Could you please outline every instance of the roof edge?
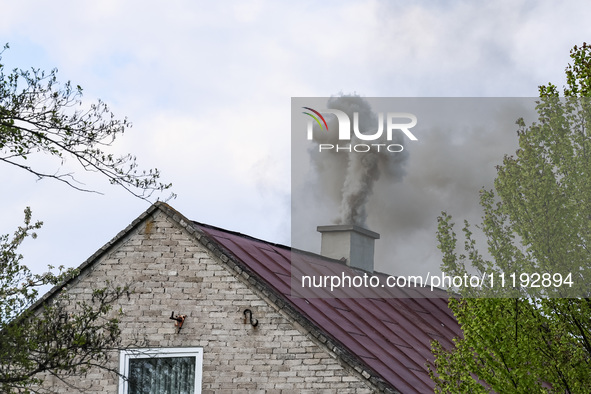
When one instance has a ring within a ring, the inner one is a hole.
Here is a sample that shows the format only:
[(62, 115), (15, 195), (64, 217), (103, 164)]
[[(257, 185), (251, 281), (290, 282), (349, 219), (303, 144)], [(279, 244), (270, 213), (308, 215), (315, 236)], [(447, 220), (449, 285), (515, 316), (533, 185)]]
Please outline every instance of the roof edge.
[[(350, 350), (340, 341), (324, 330), (314, 324), (306, 314), (301, 311), (282, 294), (276, 290), (230, 251), (202, 230), (197, 229), (198, 241), (216, 257), (226, 264), (239, 280), (246, 282), (248, 286), (255, 288), (266, 301), (274, 305), (278, 312), (287, 316), (305, 329), (310, 335), (330, 352), (334, 353), (340, 361), (352, 370), (356, 371), (372, 388), (386, 394), (396, 394), (400, 392), (376, 371)], [(260, 240), (264, 243), (268, 242)]]
[(78, 274), (58, 284), (52, 288), (27, 309), (33, 311), (52, 298), (62, 289), (82, 275), (85, 271), (93, 265), (99, 258), (105, 254), (117, 243), (137, 227), (142, 222), (155, 211), (163, 206), (173, 209), (167, 204), (159, 201), (153, 204), (110, 240), (89, 257), (75, 269), (79, 270)]
[[(395, 394), (399, 392), (394, 386), (353, 353), (339, 341), (317, 326), (301, 311), (285, 297), (268, 284), (262, 278), (222, 245), (202, 230), (196, 227), (202, 225), (190, 220), (166, 203), (157, 201), (81, 264), (77, 268), (78, 274), (56, 285), (30, 306), (27, 310), (34, 311), (52, 298), (67, 285), (73, 282), (90, 268), (116, 244), (129, 234), (157, 210), (161, 211), (185, 230), (216, 257), (220, 259), (233, 273), (238, 279), (255, 288), (257, 292), (276, 307), (278, 312), (284, 313), (291, 319), (299, 324), (312, 336), (329, 351), (335, 354), (339, 360), (360, 375), (371, 386), (384, 393)], [(270, 243), (263, 240), (258, 240), (265, 243)], [(292, 248), (281, 245), (286, 248), (292, 250)], [(219, 228), (223, 231), (227, 230)]]

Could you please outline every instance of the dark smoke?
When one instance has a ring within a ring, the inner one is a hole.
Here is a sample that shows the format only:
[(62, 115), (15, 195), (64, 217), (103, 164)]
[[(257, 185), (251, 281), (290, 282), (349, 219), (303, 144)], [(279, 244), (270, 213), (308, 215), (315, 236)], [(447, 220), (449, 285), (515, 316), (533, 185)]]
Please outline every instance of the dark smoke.
[[(317, 149), (310, 154), (322, 180), (327, 180), (326, 190), (340, 205), (340, 216), (334, 221), (338, 224), (351, 224), (365, 227), (368, 214), (368, 202), (377, 181), (390, 182), (400, 181), (405, 173), (403, 168), (409, 154), (405, 151), (393, 153), (385, 149), (375, 150), (368, 152), (324, 151), (320, 154)], [(338, 97), (333, 97), (328, 100), (327, 108), (340, 110), (346, 113), (351, 121), (352, 128), (355, 111), (359, 114), (359, 130), (365, 134), (373, 134), (378, 128), (378, 115), (372, 111), (370, 104), (364, 99), (358, 96), (350, 96), (345, 95)], [(351, 130), (352, 141), (338, 141), (338, 123), (335, 116), (330, 114), (326, 116), (329, 132), (314, 131), (314, 140), (318, 143), (327, 143), (335, 145), (375, 144), (397, 144), (404, 145), (404, 137), (400, 134), (394, 134), (392, 141), (387, 141), (385, 130), (380, 139), (375, 141), (360, 141)], [(337, 187), (338, 191), (333, 190)]]

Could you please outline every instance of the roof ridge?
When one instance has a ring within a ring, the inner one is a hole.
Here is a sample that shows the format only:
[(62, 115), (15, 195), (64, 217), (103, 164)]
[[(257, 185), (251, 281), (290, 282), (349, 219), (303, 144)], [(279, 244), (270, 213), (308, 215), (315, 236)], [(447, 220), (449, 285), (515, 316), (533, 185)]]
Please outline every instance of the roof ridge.
[(243, 233), (233, 230), (228, 230), (228, 229), (201, 222), (194, 220), (190, 220), (193, 224), (202, 227), (216, 230), (224, 232), (252, 240), (267, 244), (284, 249), (290, 250), (294, 249), (290, 246), (286, 245), (269, 241), (259, 238)]
[[(418, 382), (430, 386), (428, 382), (410, 370), (416, 370), (416, 360), (423, 357), (416, 346), (409, 355), (411, 362), (405, 362), (395, 357), (400, 353), (395, 344), (390, 346), (364, 332), (365, 339), (351, 338), (347, 330), (341, 333), (333, 331), (339, 320), (333, 320), (329, 310), (322, 310), (330, 305), (312, 296), (301, 298), (290, 296), (290, 281), (278, 274), (278, 270), (285, 271), (286, 263), (264, 252), (257, 244), (266, 245), (277, 250), (278, 254), (289, 259), (290, 271), (293, 253), (303, 256), (302, 261), (313, 265), (319, 274), (330, 274), (337, 264), (345, 270), (361, 271), (347, 266), (338, 260), (325, 257), (318, 254), (263, 240), (249, 235), (196, 221), (190, 220), (166, 203), (158, 200), (79, 266), (77, 275), (57, 285), (32, 305), (30, 309), (36, 309), (55, 295), (64, 287), (84, 274), (119, 242), (132, 232), (158, 210), (191, 236), (226, 267), (236, 278), (244, 283), (287, 318), (302, 326), (314, 341), (336, 356), (346, 368), (351, 369), (364, 378), (367, 383), (381, 392), (397, 392), (403, 388), (412, 390)], [(367, 315), (358, 310), (356, 314), (361, 318), (383, 320), (383, 316), (388, 317), (391, 323), (401, 326), (400, 333), (392, 330), (390, 334), (398, 336), (415, 329), (419, 330), (429, 337), (434, 338), (424, 328), (438, 332), (437, 323), (445, 323), (446, 333), (442, 334), (449, 342), (455, 320), (448, 312), (432, 314), (448, 307), (441, 299), (416, 300), (412, 302), (426, 309), (434, 319), (428, 320), (421, 315), (417, 315), (408, 301), (389, 302), (387, 297), (370, 297), (365, 301), (355, 298), (351, 301), (347, 298), (339, 300), (348, 307), (355, 305), (359, 308), (374, 298), (387, 303), (376, 307), (381, 311), (376, 316), (366, 304)], [(347, 341), (354, 340), (372, 354), (380, 354), (372, 351), (377, 346), (399, 361), (399, 366), (392, 370), (384, 365), (387, 360), (368, 361), (349, 346)], [(414, 312), (415, 318), (406, 321), (398, 320), (401, 314)], [(326, 314), (324, 323), (317, 321), (317, 313)], [(267, 271), (261, 271), (261, 265), (269, 265)], [(423, 342), (413, 334), (413, 342)], [(389, 275), (381, 272), (373, 272), (372, 275)], [(384, 332), (380, 337), (387, 337), (388, 332)]]

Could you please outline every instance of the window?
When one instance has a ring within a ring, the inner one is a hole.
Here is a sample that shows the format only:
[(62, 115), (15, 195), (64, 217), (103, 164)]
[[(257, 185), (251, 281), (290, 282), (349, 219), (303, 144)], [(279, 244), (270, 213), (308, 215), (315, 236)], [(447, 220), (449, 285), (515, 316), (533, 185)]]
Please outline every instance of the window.
[(201, 384), (203, 353), (203, 348), (153, 348), (151, 349), (129, 349), (120, 351), (120, 371), (121, 375), (119, 387), (119, 394), (201, 394)]

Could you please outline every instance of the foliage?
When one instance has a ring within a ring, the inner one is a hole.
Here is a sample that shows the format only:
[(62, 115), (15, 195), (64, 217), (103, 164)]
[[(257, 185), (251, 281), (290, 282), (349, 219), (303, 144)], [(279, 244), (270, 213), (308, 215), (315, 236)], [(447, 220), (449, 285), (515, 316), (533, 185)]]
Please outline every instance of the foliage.
[(495, 180), (495, 191), (483, 191), (480, 198), (484, 213), (480, 228), (487, 239), (489, 259), (484, 257), (478, 250), (469, 225), (465, 222), (463, 231), (465, 238), (463, 255), (456, 252), (457, 240), (451, 216), (444, 212), (439, 219), (438, 241), (444, 257), (442, 269), (452, 275), (464, 275), (469, 264), (480, 273), (551, 273), (572, 274), (573, 287), (549, 287), (533, 292), (531, 288), (517, 284), (511, 293), (500, 294), (499, 289), (489, 288), (468, 294), (471, 298), (451, 299), (450, 305), (463, 331), (463, 338), (456, 339), (454, 349), (445, 349), (438, 343), (434, 342), (435, 368), (431, 373), (439, 393), (536, 392), (587, 393), (591, 384), (589, 371), (591, 356), (591, 302), (588, 289), (591, 265), (591, 220), (591, 140), (588, 135), (591, 110), (587, 97), (591, 96), (591, 46), (584, 44), (571, 50), (572, 63), (566, 68), (567, 84), (561, 99), (555, 85), (540, 86), (540, 99), (537, 106), (538, 121), (527, 127), (522, 119), (518, 121), (519, 148), (515, 156), (506, 156)]
[[(49, 267), (49, 272), (40, 275), (32, 273), (23, 263), (18, 248), (28, 236), (35, 238), (35, 231), (41, 227), (42, 222), (32, 222), (31, 211), (26, 208), (24, 224), (12, 235), (0, 235), (0, 393), (37, 391), (45, 376), (53, 376), (58, 379), (83, 374), (92, 366), (107, 368), (109, 358), (120, 345), (119, 312), (112, 309), (113, 302), (128, 292), (127, 288), (114, 287), (108, 284), (89, 291), (76, 301), (67, 294), (65, 285), (79, 272), (72, 269)], [(38, 69), (5, 71), (1, 61), (6, 46), (0, 53), (0, 162), (15, 166), (35, 175), (40, 179), (48, 178), (60, 181), (78, 190), (89, 191), (69, 172), (50, 172), (33, 167), (27, 161), (32, 154), (41, 153), (58, 160), (60, 167), (68, 159), (73, 159), (86, 171), (97, 172), (114, 184), (121, 186), (137, 197), (146, 200), (155, 192), (169, 189), (172, 185), (160, 183), (158, 170), (139, 171), (134, 157), (130, 154), (118, 158), (106, 150), (130, 125), (126, 119), (118, 121), (101, 100), (87, 107), (81, 100), (82, 88), (69, 83), (59, 84), (56, 69), (47, 73)], [(55, 293), (49, 298), (38, 301), (40, 286), (63, 284), (61, 293)]]
[(107, 105), (100, 100), (86, 108), (81, 99), (83, 90), (79, 85), (74, 86), (69, 82), (62, 85), (58, 82), (56, 69), (46, 72), (39, 69), (24, 70), (16, 69), (5, 75), (0, 50), (0, 161), (18, 167), (35, 175), (40, 179), (46, 178), (61, 181), (78, 190), (88, 191), (74, 178), (73, 173), (47, 172), (27, 164), (27, 160), (31, 154), (40, 152), (55, 158), (62, 164), (68, 158), (74, 158), (84, 170), (100, 173), (112, 183), (121, 186), (137, 197), (148, 199), (154, 191), (162, 191), (170, 188), (171, 184), (159, 183), (160, 174), (157, 169), (138, 171), (138, 165), (135, 157), (130, 154), (118, 157), (106, 150), (131, 125), (127, 119), (119, 120), (110, 111)]
[(16, 250), (27, 236), (35, 237), (34, 230), (40, 228), (41, 222), (32, 223), (30, 208), (25, 210), (25, 225), (18, 228), (12, 237), (5, 235), (0, 238), (0, 391), (4, 393), (17, 392), (27, 392), (32, 385), (42, 384), (41, 372), (62, 379), (66, 376), (82, 374), (91, 366), (105, 366), (111, 351), (120, 345), (118, 321), (118, 313), (112, 310), (113, 302), (128, 292), (127, 288), (107, 286), (93, 290), (88, 300), (74, 302), (67, 293), (65, 288), (52, 299), (45, 300), (43, 308), (35, 308), (39, 286), (50, 284), (55, 285), (71, 278), (77, 274), (77, 270), (59, 267), (59, 273), (33, 274), (21, 261), (23, 257)]

